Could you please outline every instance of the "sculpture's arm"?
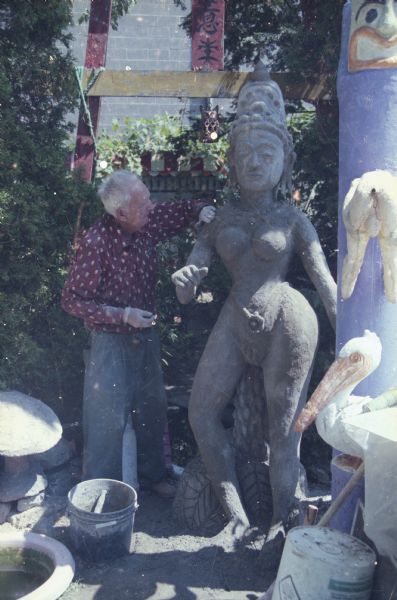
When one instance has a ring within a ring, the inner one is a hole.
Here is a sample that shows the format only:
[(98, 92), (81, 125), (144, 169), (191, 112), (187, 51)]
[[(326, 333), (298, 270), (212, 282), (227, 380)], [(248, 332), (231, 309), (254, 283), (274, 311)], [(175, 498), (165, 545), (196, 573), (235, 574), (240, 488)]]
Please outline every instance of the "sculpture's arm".
[(337, 303), (336, 292), (336, 284), (331, 274), (315, 228), (306, 216), (301, 213), (298, 216), (297, 225), (295, 232), (295, 238), (296, 248), (301, 258), (306, 271), (319, 294), (324, 306), (331, 324), (335, 331), (336, 321), (336, 307)]
[(196, 293), (197, 287), (203, 278), (207, 275), (209, 266), (210, 266), (212, 257), (212, 248), (209, 240), (209, 236), (203, 232), (199, 237), (195, 243), (192, 251), (187, 260), (187, 264), (172, 275), (172, 280), (176, 287), (176, 294), (179, 301), (183, 304), (189, 303), (194, 297)]

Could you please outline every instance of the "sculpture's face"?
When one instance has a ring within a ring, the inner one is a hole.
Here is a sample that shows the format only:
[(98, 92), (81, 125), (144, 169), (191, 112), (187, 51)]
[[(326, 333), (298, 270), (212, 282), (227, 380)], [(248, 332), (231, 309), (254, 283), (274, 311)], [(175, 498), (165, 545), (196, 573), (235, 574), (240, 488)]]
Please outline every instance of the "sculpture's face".
[(373, 1), (363, 0), (352, 0), (352, 11), (348, 58), (348, 71), (357, 71), (367, 69), (397, 68), (397, 0), (377, 0)]
[(238, 182), (242, 188), (251, 191), (265, 191), (272, 190), (276, 187), (280, 180), (283, 172), (284, 164), (284, 152), (283, 145), (279, 138), (272, 133), (262, 130), (252, 130), (239, 134), (235, 142), (234, 159), (234, 164)]

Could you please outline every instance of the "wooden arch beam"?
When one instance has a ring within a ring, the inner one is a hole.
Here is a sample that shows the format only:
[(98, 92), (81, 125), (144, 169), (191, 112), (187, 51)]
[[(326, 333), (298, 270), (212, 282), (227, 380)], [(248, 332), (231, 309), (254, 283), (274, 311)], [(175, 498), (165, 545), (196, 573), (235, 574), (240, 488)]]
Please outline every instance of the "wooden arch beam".
[[(218, 98), (233, 98), (237, 96), (240, 89), (249, 74), (248, 72), (214, 71), (129, 71), (107, 70), (102, 72), (88, 93), (89, 97), (105, 96), (110, 97), (147, 97)], [(271, 77), (278, 83), (286, 99), (293, 100), (299, 99), (314, 102), (322, 98), (326, 99), (329, 88), (329, 77), (321, 76), (315, 80), (305, 80), (293, 73), (272, 73)], [(86, 87), (92, 70), (85, 69), (83, 86)]]

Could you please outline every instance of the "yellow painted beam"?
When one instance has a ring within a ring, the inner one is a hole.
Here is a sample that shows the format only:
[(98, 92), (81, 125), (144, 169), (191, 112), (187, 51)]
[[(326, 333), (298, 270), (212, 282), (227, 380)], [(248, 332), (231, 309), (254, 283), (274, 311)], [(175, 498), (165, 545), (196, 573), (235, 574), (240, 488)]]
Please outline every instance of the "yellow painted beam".
[[(104, 70), (88, 92), (88, 96), (129, 97), (170, 97), (197, 98), (212, 97), (229, 98), (236, 97), (249, 73), (243, 72), (217, 71), (208, 72), (194, 71), (132, 71)], [(315, 81), (304, 80), (292, 73), (271, 73), (272, 77), (281, 87), (284, 97), (291, 100), (298, 99), (313, 101), (326, 96), (328, 89), (327, 85), (328, 79), (324, 76)], [(85, 68), (83, 82), (83, 87), (87, 88), (87, 83), (91, 74), (91, 70)]]

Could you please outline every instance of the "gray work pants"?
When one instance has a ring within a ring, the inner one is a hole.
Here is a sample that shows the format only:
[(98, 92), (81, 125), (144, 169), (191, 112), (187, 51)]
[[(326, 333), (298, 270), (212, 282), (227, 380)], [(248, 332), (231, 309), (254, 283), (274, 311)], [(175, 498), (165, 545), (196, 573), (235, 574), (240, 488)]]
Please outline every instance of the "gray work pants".
[(150, 328), (133, 334), (91, 332), (91, 347), (87, 358), (84, 386), (83, 421), (84, 442), (83, 475), (84, 479), (97, 478), (109, 478), (122, 480), (122, 439), (130, 410), (137, 441), (138, 476), (141, 483), (149, 485), (162, 479), (165, 475), (165, 464), (163, 438), (166, 420), (167, 405), (160, 362), (160, 351), (158, 334), (156, 330)]

